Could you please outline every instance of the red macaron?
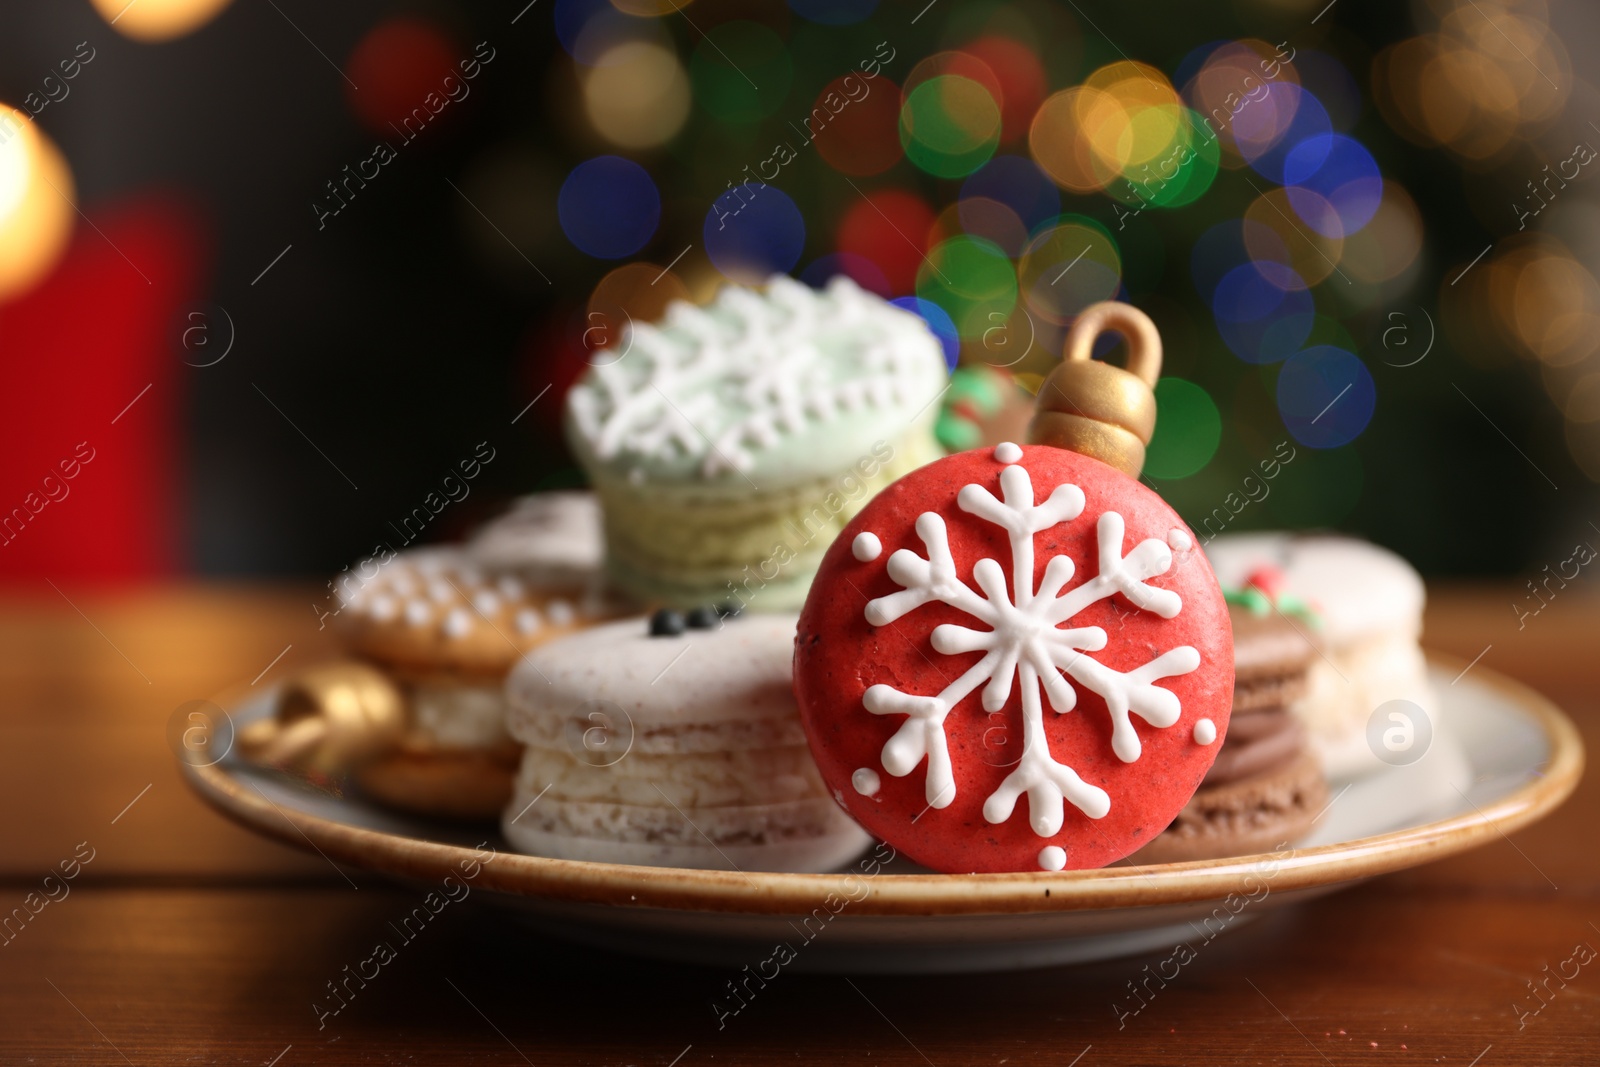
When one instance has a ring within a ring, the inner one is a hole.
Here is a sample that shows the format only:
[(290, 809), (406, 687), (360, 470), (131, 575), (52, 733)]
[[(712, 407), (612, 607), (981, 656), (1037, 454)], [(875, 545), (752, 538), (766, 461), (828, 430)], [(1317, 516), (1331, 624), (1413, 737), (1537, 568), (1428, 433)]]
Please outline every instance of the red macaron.
[(836, 798), (864, 828), (927, 867), (946, 872), (1027, 871), (1094, 868), (1128, 855), (1163, 831), (1195, 792), (1215, 758), (1226, 732), (1233, 685), (1232, 633), (1223, 595), (1190, 529), (1156, 493), (1104, 463), (1060, 448), (1006, 444), (950, 456), (923, 467), (885, 489), (856, 516), (827, 552), (798, 623), (794, 686), (812, 753)]

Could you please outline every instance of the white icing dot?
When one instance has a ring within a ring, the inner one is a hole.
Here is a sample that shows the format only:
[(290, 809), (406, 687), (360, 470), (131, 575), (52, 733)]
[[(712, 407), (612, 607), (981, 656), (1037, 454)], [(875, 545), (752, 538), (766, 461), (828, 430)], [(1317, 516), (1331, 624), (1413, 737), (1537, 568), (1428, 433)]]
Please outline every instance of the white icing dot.
[(393, 577), (391, 584), (392, 591), (399, 596), (407, 597), (413, 594), (416, 589), (415, 583), (409, 575), (402, 573)]
[(392, 597), (384, 595), (378, 595), (371, 600), (369, 611), (373, 618), (379, 621), (387, 621), (394, 618), (399, 610), (398, 605)]
[(576, 620), (576, 612), (573, 606), (567, 600), (556, 598), (547, 603), (544, 611), (554, 626), (568, 626)]
[(514, 625), (519, 634), (528, 635), (535, 633), (541, 627), (541, 621), (537, 612), (530, 608), (526, 608), (517, 612), (514, 621)]
[(446, 603), (456, 598), (455, 589), (446, 581), (436, 581), (429, 584), (427, 592), (430, 598), (439, 603)]
[(1217, 734), (1214, 722), (1208, 718), (1201, 718), (1195, 724), (1193, 731), (1193, 736), (1196, 743), (1202, 745), (1209, 745), (1215, 742)]
[(467, 635), (472, 630), (472, 616), (465, 608), (455, 608), (448, 613), (443, 623), (443, 630), (447, 637), (458, 639)]
[(881, 781), (879, 774), (874, 769), (863, 767), (856, 770), (852, 776), (852, 784), (858, 794), (865, 796), (874, 796), (880, 791)]
[(1193, 541), (1186, 531), (1178, 528), (1172, 528), (1167, 535), (1167, 543), (1172, 550), (1180, 552), (1187, 551), (1193, 547)]
[(993, 456), (996, 461), (1005, 464), (1013, 464), (1020, 461), (1023, 455), (1021, 448), (1013, 442), (1003, 442), (995, 446)]
[(432, 609), (425, 601), (410, 601), (405, 608), (405, 618), (411, 625), (422, 625), (428, 622), (432, 616)]
[(523, 584), (516, 578), (510, 575), (501, 577), (495, 586), (501, 595), (508, 599), (520, 599), (524, 594)]
[(1042, 849), (1038, 856), (1038, 863), (1041, 869), (1049, 871), (1059, 871), (1064, 869), (1066, 862), (1066, 853), (1064, 849), (1058, 846), (1052, 845)]
[(475, 610), (484, 616), (488, 616), (497, 612), (500, 606), (500, 599), (492, 592), (486, 590), (478, 593), (474, 596), (472, 603)]
[(855, 537), (852, 546), (852, 553), (857, 560), (867, 562), (878, 558), (882, 550), (882, 545), (878, 536), (871, 532), (862, 532)]

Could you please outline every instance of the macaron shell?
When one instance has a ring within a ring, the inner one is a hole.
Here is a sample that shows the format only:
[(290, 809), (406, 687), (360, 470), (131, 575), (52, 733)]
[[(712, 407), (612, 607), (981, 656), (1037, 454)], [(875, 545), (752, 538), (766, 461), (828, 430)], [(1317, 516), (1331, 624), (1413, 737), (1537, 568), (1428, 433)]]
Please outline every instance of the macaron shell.
[[(826, 556), (798, 624), (795, 685), (809, 744), (834, 797), (870, 832), (928, 867), (947, 872), (1038, 871), (1047, 845), (1065, 849), (1067, 869), (1097, 868), (1131, 853), (1165, 829), (1192, 796), (1215, 758), (1226, 732), (1233, 683), (1232, 636), (1224, 598), (1192, 533), (1166, 503), (1142, 485), (1094, 459), (1046, 446), (1022, 448), (1020, 465), (1030, 473), (1036, 504), (1067, 481), (1080, 487), (1088, 500), (1081, 515), (1034, 535), (1034, 587), (1052, 556), (1066, 554), (1076, 566), (1069, 590), (1099, 574), (1096, 525), (1102, 511), (1117, 511), (1127, 524), (1119, 556), (1150, 537), (1172, 544), (1172, 567), (1146, 584), (1179, 593), (1183, 609), (1171, 620), (1137, 608), (1120, 593), (1093, 603), (1061, 625), (1102, 627), (1109, 638), (1104, 650), (1084, 653), (1114, 671), (1130, 672), (1173, 648), (1189, 644), (1201, 653), (1197, 670), (1157, 681), (1180, 699), (1181, 717), (1162, 730), (1133, 717), (1143, 754), (1126, 764), (1111, 749), (1111, 721), (1102, 697), (1069, 679), (1078, 701), (1071, 713), (1058, 714), (1042, 698), (1044, 731), (1052, 757), (1110, 795), (1110, 812), (1093, 820), (1068, 802), (1062, 831), (1046, 839), (1032, 829), (1025, 795), (1005, 822), (991, 825), (983, 815), (984, 802), (1004, 780), (1022, 751), (1022, 703), (1018, 684), (996, 714), (983, 711), (980, 687), (959, 702), (944, 722), (957, 793), (947, 807), (931, 808), (925, 794), (926, 758), (900, 779), (883, 770), (882, 749), (907, 717), (871, 714), (862, 704), (866, 689), (881, 682), (905, 693), (936, 696), (982, 658), (982, 652), (946, 654), (934, 650), (929, 635), (946, 622), (984, 630), (986, 625), (943, 601), (932, 601), (879, 628), (863, 616), (868, 601), (901, 590), (886, 568), (897, 548), (927, 555), (914, 526), (921, 513), (934, 510), (944, 519), (959, 579), (975, 589), (972, 566), (984, 556), (1000, 562), (1010, 587), (1011, 551), (1005, 530), (958, 507), (957, 493), (974, 483), (998, 497), (1002, 464), (990, 448), (950, 456), (910, 474), (884, 491), (848, 525)], [(858, 535), (871, 532), (881, 543), (882, 551), (863, 561), (852, 550)], [(851, 781), (862, 767), (874, 773), (878, 788), (865, 796)], [(1216, 740), (1198, 744), (1193, 727), (1203, 717), (1215, 724)]]

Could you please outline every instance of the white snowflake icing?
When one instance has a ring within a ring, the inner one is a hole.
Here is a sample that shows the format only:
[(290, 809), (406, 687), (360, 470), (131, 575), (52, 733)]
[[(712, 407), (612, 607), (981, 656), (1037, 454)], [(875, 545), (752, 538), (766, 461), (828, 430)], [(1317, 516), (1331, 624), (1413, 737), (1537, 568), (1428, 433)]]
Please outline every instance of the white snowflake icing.
[(1124, 520), (1118, 512), (1105, 510), (1097, 521), (1098, 574), (1069, 589), (1076, 567), (1068, 555), (1051, 557), (1035, 589), (1034, 535), (1081, 515), (1087, 502), (1080, 487), (1064, 482), (1037, 506), (1030, 474), (1020, 465), (1006, 465), (1000, 475), (1001, 499), (977, 483), (964, 486), (956, 497), (959, 508), (1006, 530), (1010, 541), (1012, 599), (1001, 563), (985, 557), (972, 567), (976, 590), (959, 579), (944, 520), (936, 511), (922, 512), (914, 525), (928, 555), (902, 548), (890, 555), (886, 571), (902, 589), (868, 602), (864, 617), (873, 626), (886, 625), (928, 603), (945, 603), (967, 614), (987, 629), (946, 623), (932, 629), (931, 646), (943, 655), (982, 651), (980, 660), (936, 695), (909, 693), (885, 684), (872, 685), (862, 700), (870, 713), (908, 717), (881, 750), (882, 767), (897, 778), (910, 774), (926, 757), (925, 795), (930, 807), (946, 808), (957, 795), (944, 721), (962, 699), (983, 685), (982, 706), (989, 714), (1002, 710), (1015, 685), (1020, 688), (1024, 749), (1017, 765), (985, 801), (982, 814), (993, 825), (1009, 820), (1020, 797), (1027, 795), (1031, 828), (1041, 837), (1055, 836), (1063, 826), (1067, 801), (1091, 818), (1103, 818), (1110, 810), (1111, 798), (1052, 755), (1045, 734), (1041, 690), (1056, 714), (1073, 711), (1078, 696), (1067, 678), (1103, 697), (1111, 720), (1113, 752), (1125, 763), (1138, 760), (1142, 748), (1131, 714), (1157, 729), (1173, 726), (1182, 714), (1178, 696), (1154, 682), (1196, 670), (1202, 658), (1192, 646), (1178, 646), (1123, 674), (1085, 654), (1106, 648), (1108, 636), (1100, 626), (1062, 626), (1095, 602), (1119, 593), (1136, 607), (1170, 620), (1183, 609), (1178, 593), (1145, 584), (1170, 569), (1173, 554), (1164, 539), (1146, 539), (1123, 556)]
[(847, 278), (839, 275), (820, 293), (785, 276), (775, 276), (763, 292), (727, 285), (708, 309), (680, 301), (670, 307), (661, 326), (633, 323), (621, 346), (626, 355), (592, 368), (572, 391), (569, 402), (577, 430), (603, 462), (629, 456), (662, 461), (682, 456), (698, 463), (701, 477), (752, 469), (758, 454), (812, 425), (869, 407), (910, 416), (945, 372), (938, 344), (918, 317), (865, 292)]

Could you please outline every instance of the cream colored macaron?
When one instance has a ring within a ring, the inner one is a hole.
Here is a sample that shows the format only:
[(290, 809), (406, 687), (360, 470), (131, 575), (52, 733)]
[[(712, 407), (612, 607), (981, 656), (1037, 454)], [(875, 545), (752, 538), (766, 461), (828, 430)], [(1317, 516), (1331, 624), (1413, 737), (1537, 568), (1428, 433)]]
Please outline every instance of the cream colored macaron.
[(536, 648), (513, 671), (507, 684), (509, 733), (527, 749), (501, 825), (513, 846), (536, 855), (640, 865), (802, 871), (828, 870), (848, 861), (871, 841), (832, 799), (810, 759), (792, 691), (794, 615), (720, 617), (703, 611), (692, 617), (706, 628), (653, 625), (651, 618), (637, 617), (598, 626)]

